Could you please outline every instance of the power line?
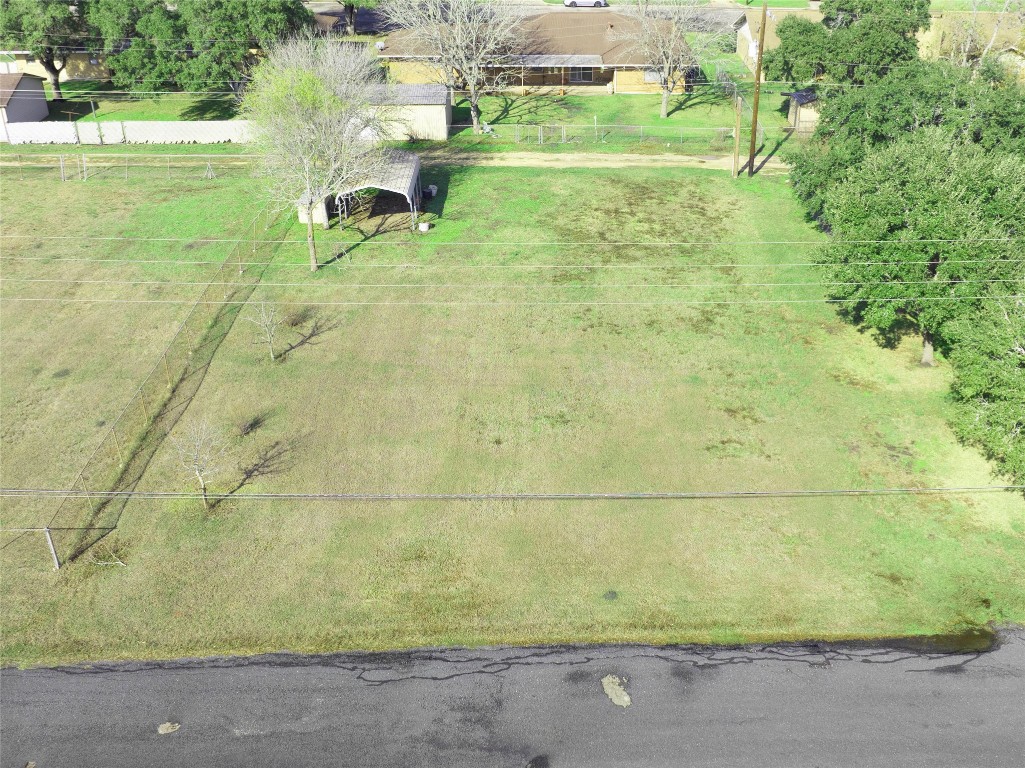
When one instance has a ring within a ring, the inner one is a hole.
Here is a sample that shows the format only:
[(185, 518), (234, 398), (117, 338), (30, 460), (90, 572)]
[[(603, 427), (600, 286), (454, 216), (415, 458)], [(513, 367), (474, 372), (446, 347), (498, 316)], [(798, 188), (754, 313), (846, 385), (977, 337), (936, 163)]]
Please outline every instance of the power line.
[[(260, 288), (282, 288), (286, 287), (323, 288), (339, 290), (391, 288), (408, 289), (445, 289), (462, 288), (487, 290), (538, 289), (554, 290), (571, 289), (590, 289), (594, 290), (617, 289), (738, 288), (796, 287), (840, 287), (896, 285), (951, 285), (1025, 283), (1024, 276), (1020, 278), (983, 278), (907, 280), (853, 281), (750, 283), (709, 283), (567, 284), (540, 283), (500, 284), (476, 283), (339, 283), (317, 282), (287, 283), (261, 282), (255, 285)], [(189, 287), (235, 286), (239, 283), (232, 281), (207, 281), (197, 282), (146, 280), (119, 280), (60, 278), (17, 278), (1, 277), (0, 283), (92, 284), (101, 285)]]
[[(264, 304), (278, 306), (433, 306), (441, 307), (462, 306), (494, 307), (515, 306), (677, 306), (700, 305), (775, 305), (798, 304), (837, 304), (860, 303), (868, 300), (862, 298), (848, 299), (827, 299), (753, 299), (731, 300), (675, 300), (653, 301), (567, 301), (563, 302), (541, 301), (303, 301), (264, 300)], [(245, 305), (248, 301), (176, 299), (65, 298), (59, 297), (5, 297), (1, 301), (14, 302), (108, 304), (132, 304)], [(872, 298), (872, 302), (982, 301), (1025, 300), (1025, 295), (1012, 294), (1003, 296), (913, 296)]]
[[(425, 247), (472, 246), (635, 246), (648, 247), (675, 246), (754, 246), (777, 245), (803, 245), (822, 246), (830, 243), (849, 244), (886, 244), (899, 245), (919, 243), (1010, 243), (1025, 242), (1025, 237), (1010, 237), (984, 238), (971, 237), (963, 238), (879, 239), (754, 240), (656, 241), (450, 241), (438, 242), (416, 241), (331, 241), (332, 244), (352, 246), (402, 246)], [(2, 233), (0, 237), (42, 240), (74, 240), (164, 242), (269, 244), (308, 244), (306, 239), (284, 240), (253, 240), (245, 238), (207, 238), (52, 235)]]
[[(987, 486), (899, 487), (864, 489), (788, 489), (761, 491), (745, 490), (701, 491), (605, 492), (543, 492), (503, 493), (499, 492), (465, 493), (382, 493), (364, 492), (342, 493), (272, 493), (268, 492), (226, 493), (207, 492), (206, 498), (251, 501), (298, 500), (313, 501), (549, 501), (610, 500), (629, 501), (662, 500), (741, 499), (903, 495), (928, 495), (978, 493), (1025, 490), (1025, 485), (985, 485)], [(198, 492), (133, 491), (62, 489), (0, 488), (0, 497), (12, 498), (60, 496), (66, 498), (131, 498), (157, 500), (170, 499), (202, 499), (204, 495)]]
[[(337, 262), (336, 269), (347, 271), (360, 269), (425, 270), (468, 270), (491, 269), (535, 270), (565, 270), (572, 269), (603, 270), (620, 269), (673, 270), (707, 268), (733, 269), (738, 268), (771, 269), (798, 267), (820, 267), (834, 265), (829, 262), (727, 262), (660, 264), (629, 263), (625, 264), (479, 264), (376, 263)], [(133, 264), (153, 264), (169, 266), (222, 266), (226, 263), (223, 259), (204, 261), (165, 259), (105, 258), (32, 256), (0, 256), (0, 261), (43, 261), (50, 265), (58, 265), (63, 262)], [(229, 265), (233, 267), (265, 266), (273, 268), (296, 268), (309, 269), (309, 262), (267, 261), (238, 261), (232, 260)], [(897, 266), (934, 264), (933, 260), (903, 260), (899, 261), (866, 261), (862, 262), (844, 261), (842, 266)], [(944, 259), (943, 264), (1025, 263), (1025, 259), (1009, 258), (987, 259)]]

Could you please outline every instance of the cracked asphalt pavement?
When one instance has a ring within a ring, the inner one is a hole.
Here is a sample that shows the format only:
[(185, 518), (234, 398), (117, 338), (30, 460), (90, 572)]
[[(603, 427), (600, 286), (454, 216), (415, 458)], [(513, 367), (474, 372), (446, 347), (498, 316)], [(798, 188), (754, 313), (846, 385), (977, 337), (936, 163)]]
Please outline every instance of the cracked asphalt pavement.
[[(308, 656), (282, 653), (254, 657), (123, 663), (0, 672), (0, 764), (5, 768), (144, 766), (403, 766), (545, 768), (608, 766), (991, 766), (1017, 768), (1025, 764), (1025, 629), (1002, 633), (999, 647), (987, 653), (942, 654), (924, 647), (810, 644), (730, 648), (617, 646), (436, 650)], [(620, 681), (630, 705), (612, 701), (601, 683), (610, 674)]]

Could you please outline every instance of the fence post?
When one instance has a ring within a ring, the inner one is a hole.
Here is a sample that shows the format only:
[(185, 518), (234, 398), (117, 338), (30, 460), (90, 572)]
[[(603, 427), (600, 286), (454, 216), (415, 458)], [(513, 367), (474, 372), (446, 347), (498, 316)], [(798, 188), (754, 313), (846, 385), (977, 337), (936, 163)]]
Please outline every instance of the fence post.
[(171, 179), (170, 162), (170, 158), (168, 155), (167, 162), (167, 177), (170, 182)]
[(562, 143), (565, 144), (566, 142), (566, 127), (564, 124), (562, 127)]
[(167, 380), (168, 389), (172, 389), (172, 383), (170, 375), (167, 361), (166, 356), (166, 348), (164, 354), (162, 355), (163, 367), (165, 372), (165, 376)]
[(88, 176), (87, 161), (85, 153), (81, 154), (82, 170), (82, 180), (87, 182)]
[(65, 165), (64, 159), (64, 155), (60, 153), (59, 158), (59, 162), (61, 178), (61, 181), (64, 182), (66, 181)]
[(129, 158), (127, 154), (125, 156), (125, 180), (128, 180), (128, 178)]
[(540, 125), (538, 127), (539, 145), (543, 144), (543, 127), (544, 126)]
[(54, 565), (54, 570), (59, 570), (61, 565), (53, 543), (49, 527), (48, 526), (44, 528), (44, 532), (47, 543)]
[(144, 391), (140, 386), (139, 393), (139, 397), (142, 407), (144, 415), (146, 422), (149, 422), (150, 420), (149, 410), (145, 398)]
[(116, 429), (112, 426), (110, 431), (113, 438), (118, 455), (120, 465), (124, 467), (124, 462), (122, 450), (118, 439), (116, 433)]
[(639, 135), (642, 140), (644, 136), (644, 126), (642, 125), (640, 126)]

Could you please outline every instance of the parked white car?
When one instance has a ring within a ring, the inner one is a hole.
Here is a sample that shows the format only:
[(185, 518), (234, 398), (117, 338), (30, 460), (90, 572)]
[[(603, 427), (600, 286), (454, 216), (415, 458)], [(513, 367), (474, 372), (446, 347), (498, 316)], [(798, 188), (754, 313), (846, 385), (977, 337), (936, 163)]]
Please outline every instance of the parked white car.
[(602, 7), (608, 7), (608, 0), (563, 0), (564, 6), (574, 8), (579, 6)]

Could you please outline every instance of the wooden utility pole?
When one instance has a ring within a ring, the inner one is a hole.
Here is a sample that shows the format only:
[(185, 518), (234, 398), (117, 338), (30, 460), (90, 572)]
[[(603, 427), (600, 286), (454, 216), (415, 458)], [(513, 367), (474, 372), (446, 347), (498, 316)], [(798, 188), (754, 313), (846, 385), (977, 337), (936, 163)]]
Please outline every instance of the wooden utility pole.
[(763, 0), (758, 45), (753, 104), (752, 108), (753, 112), (748, 167), (748, 177), (754, 176), (754, 164), (757, 148), (758, 113), (762, 74), (762, 67), (764, 50), (765, 32), (767, 20), (767, 0)]
[(734, 98), (736, 115), (734, 137), (734, 147), (732, 171), (733, 178), (738, 178), (740, 169), (740, 157), (742, 118), (742, 100), (739, 92)]

